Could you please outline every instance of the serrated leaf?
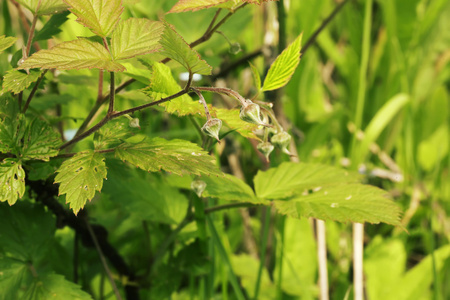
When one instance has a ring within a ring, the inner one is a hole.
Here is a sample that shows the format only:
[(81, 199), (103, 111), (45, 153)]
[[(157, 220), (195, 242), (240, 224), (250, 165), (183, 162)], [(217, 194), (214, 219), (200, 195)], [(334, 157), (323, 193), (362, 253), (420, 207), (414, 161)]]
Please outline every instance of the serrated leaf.
[(180, 0), (172, 7), (168, 13), (176, 13), (190, 11), (194, 11), (208, 8), (230, 1), (228, 0)]
[(24, 295), (22, 299), (27, 300), (55, 299), (74, 300), (92, 300), (91, 296), (82, 290), (80, 286), (76, 284), (65, 279), (64, 276), (56, 274), (45, 274), (35, 278), (34, 279), (32, 284)]
[(184, 40), (175, 30), (170, 24), (166, 23), (164, 31), (160, 43), (163, 47), (162, 54), (178, 62), (187, 70), (191, 73), (195, 73), (205, 75), (210, 75), (212, 68), (207, 62), (200, 58), (199, 54), (187, 44)]
[(119, 20), (124, 8), (121, 0), (63, 0), (70, 6), (69, 10), (78, 17), (77, 21), (81, 24), (89, 28), (97, 35), (103, 37), (107, 37), (113, 31)]
[(34, 14), (39, 15), (43, 15), (56, 13), (67, 9), (69, 7), (62, 1), (64, 0), (17, 0), (17, 2), (21, 4), (31, 11)]
[(28, 266), (23, 262), (17, 261), (16, 259), (7, 257), (3, 257), (0, 254), (0, 299), (17, 299), (17, 293), (21, 286), (21, 282), (28, 272)]
[(257, 129), (258, 125), (247, 122), (240, 119), (239, 114), (239, 109), (223, 109), (219, 108), (215, 110), (217, 118), (221, 119), (225, 124), (229, 128), (236, 131), (243, 136), (247, 138), (251, 138), (253, 139), (260, 140), (253, 131)]
[(258, 92), (261, 90), (261, 80), (260, 75), (256, 67), (250, 61), (249, 63), (252, 73), (252, 75), (254, 80), (255, 86)]
[(120, 72), (126, 69), (119, 63), (112, 61), (111, 56), (104, 46), (98, 43), (89, 40), (85, 38), (81, 38), (76, 40), (62, 43), (48, 50), (41, 50), (35, 53), (24, 61), (22, 65), (20, 65), (19, 69), (29, 69), (33, 68), (66, 70), (92, 68), (104, 69), (110, 72)]
[(262, 91), (267, 91), (274, 90), (280, 88), (284, 86), (288, 83), (295, 71), (300, 61), (300, 54), (301, 46), (302, 34), (300, 34), (293, 43), (288, 46), (275, 60), (270, 67), (262, 88)]
[(68, 20), (67, 16), (71, 13), (67, 11), (65, 11), (65, 12), (53, 15), (51, 17), (44, 25), (41, 30), (37, 31), (33, 39), (35, 41), (47, 40), (58, 34), (62, 31), (59, 27), (63, 24)]
[(8, 158), (3, 160), (0, 164), (0, 202), (5, 202), (6, 200), (10, 206), (16, 203), (17, 199), (22, 198), (25, 192), (25, 173), (19, 160), (15, 159), (10, 159)]
[(10, 70), (6, 72), (6, 73), (3, 79), (3, 84), (2, 86), (3, 90), (9, 91), (17, 94), (28, 88), (30, 84), (38, 80), (42, 73), (42, 70), (30, 70), (28, 75), (25, 71), (14, 70)]
[(120, 117), (109, 121), (108, 123), (95, 133), (94, 138), (94, 146), (96, 150), (101, 149), (106, 149), (115, 147), (124, 142), (126, 138), (130, 137), (139, 131), (139, 129), (130, 127), (128, 119), (124, 117)]
[(30, 159), (36, 159), (45, 161), (49, 161), (49, 158), (57, 155), (59, 151), (57, 147), (61, 144), (61, 140), (59, 134), (54, 131), (47, 123), (37, 118), (36, 118), (28, 125), (24, 135), (23, 144), (21, 152), (22, 156), (25, 160)]
[(258, 199), (255, 195), (252, 189), (243, 181), (235, 176), (234, 176), (225, 173), (225, 177), (206, 177), (204, 176), (199, 179), (206, 183), (206, 187), (202, 195), (204, 197), (213, 197), (228, 201), (250, 202), (255, 203), (259, 203), (263, 204), (264, 202)]
[(73, 157), (65, 161), (57, 171), (58, 173), (55, 179), (55, 183), (60, 183), (59, 191), (59, 195), (66, 194), (66, 203), (70, 203), (70, 207), (76, 215), (84, 206), (87, 200), (91, 200), (94, 196), (96, 191), (101, 191), (103, 184), (103, 179), (106, 178), (107, 171), (104, 161), (104, 156), (90, 150), (85, 152), (79, 153)]
[(4, 50), (12, 46), (17, 40), (17, 38), (15, 37), (6, 37), (3, 35), (1, 36), (0, 37), (0, 53)]
[(122, 160), (130, 163), (135, 166), (147, 171), (154, 172), (162, 170), (180, 175), (187, 174), (193, 174), (198, 175), (202, 174), (219, 176), (223, 173), (215, 166), (213, 157), (195, 144), (189, 142), (184, 140), (174, 140), (168, 141), (161, 138), (148, 139), (136, 144), (125, 143), (116, 148), (116, 156)]
[(3, 95), (5, 96), (0, 97), (0, 152), (5, 153), (10, 153), (16, 155), (16, 156), (20, 154), (20, 141), (23, 136), (26, 126), (25, 120), (23, 115), (19, 113), (18, 104), (16, 100), (7, 95)]
[(267, 199), (281, 199), (293, 196), (295, 194), (300, 194), (306, 190), (310, 190), (334, 184), (353, 183), (358, 182), (360, 177), (355, 173), (335, 167), (317, 164), (297, 163), (286, 162), (275, 168), (272, 168), (264, 172), (258, 172), (254, 179), (256, 196)]
[(325, 220), (333, 220), (341, 222), (353, 222), (362, 223), (366, 222), (373, 223), (379, 223), (381, 222), (393, 225), (400, 225), (400, 218), (401, 210), (394, 202), (386, 197), (387, 192), (373, 186), (354, 183), (329, 186), (305, 195), (297, 195), (293, 199), (285, 200), (279, 200), (273, 201), (278, 212), (296, 218), (307, 217), (312, 217)]
[(272, 1), (279, 1), (277, 0), (243, 0), (241, 1), (246, 2), (248, 3), (261, 5), (262, 3)]
[[(151, 83), (148, 87), (142, 90), (148, 96), (156, 100), (175, 94), (181, 90), (181, 88), (173, 77), (169, 67), (160, 63), (154, 63), (152, 67), (153, 73), (150, 81)], [(195, 114), (199, 114), (203, 115), (205, 114), (203, 106), (197, 101), (193, 101), (189, 95), (185, 94), (170, 101), (160, 104), (160, 106), (165, 107), (166, 112), (171, 113), (176, 113), (180, 116)]]
[(125, 21), (122, 21), (117, 27), (112, 34), (111, 41), (111, 49), (114, 59), (125, 59), (158, 51), (162, 48), (159, 42), (164, 29), (163, 23), (158, 21), (151, 21), (146, 19), (130, 18)]

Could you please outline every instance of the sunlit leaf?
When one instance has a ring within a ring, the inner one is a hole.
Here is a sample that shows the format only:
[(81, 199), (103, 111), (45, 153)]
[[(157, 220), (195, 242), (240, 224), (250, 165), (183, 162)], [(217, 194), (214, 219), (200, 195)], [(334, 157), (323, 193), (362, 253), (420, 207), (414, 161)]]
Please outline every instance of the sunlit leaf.
[(225, 123), (223, 124), (232, 130), (236, 130), (240, 134), (245, 137), (259, 140), (259, 138), (255, 135), (253, 131), (257, 129), (258, 125), (243, 121), (239, 116), (239, 109), (223, 109), (219, 108), (215, 110), (217, 118), (221, 119)]
[(65, 161), (57, 171), (58, 173), (55, 179), (55, 183), (60, 183), (59, 191), (59, 195), (66, 194), (66, 202), (70, 204), (70, 207), (76, 215), (84, 206), (87, 200), (91, 200), (94, 196), (96, 191), (101, 191), (103, 184), (103, 180), (106, 176), (107, 172), (103, 155), (95, 153), (91, 150), (79, 153), (73, 157)]
[(78, 17), (77, 21), (92, 30), (96, 34), (102, 37), (108, 36), (114, 29), (119, 20), (123, 10), (122, 0), (64, 0), (70, 6), (69, 10)]
[(275, 168), (270, 169), (264, 172), (260, 171), (254, 178), (255, 190), (258, 197), (269, 199), (281, 199), (289, 197), (295, 194), (301, 193), (307, 190), (314, 190), (329, 185), (347, 183), (355, 183), (359, 181), (359, 175), (339, 168), (325, 165), (300, 163), (292, 163), (286, 162)]
[(0, 164), (0, 202), (7, 201), (10, 206), (16, 203), (17, 199), (22, 198), (25, 192), (25, 173), (19, 160), (15, 159), (8, 159), (3, 160)]
[(4, 50), (10, 47), (16, 42), (17, 38), (15, 37), (6, 37), (3, 35), (1, 36), (0, 37), (0, 53)]
[(295, 71), (300, 61), (300, 54), (301, 46), (302, 34), (300, 34), (293, 43), (288, 46), (275, 60), (270, 67), (262, 88), (263, 91), (275, 90), (284, 86), (288, 83)]
[(28, 9), (33, 13), (37, 15), (41, 15), (52, 14), (60, 12), (67, 9), (68, 5), (63, 2), (63, 0), (17, 0), (17, 2), (21, 4)]
[[(181, 88), (173, 77), (170, 68), (163, 64), (159, 63), (155, 63), (152, 67), (153, 74), (151, 78), (149, 87), (141, 90), (147, 95), (155, 100), (158, 100), (177, 93), (181, 90)], [(204, 115), (204, 107), (197, 101), (193, 101), (189, 95), (185, 94), (168, 102), (166, 102), (159, 105), (165, 107), (167, 113), (177, 113), (179, 116), (195, 114), (199, 114)]]
[(161, 37), (164, 27), (163, 23), (158, 21), (152, 21), (145, 19), (131, 18), (120, 23), (114, 31), (111, 38), (111, 49), (114, 59), (125, 59), (140, 55), (146, 54), (157, 51), (161, 49), (161, 45), (158, 43)]
[(56, 156), (59, 151), (57, 147), (61, 144), (61, 139), (58, 133), (53, 130), (47, 123), (37, 118), (28, 125), (24, 135), (23, 144), (21, 152), (22, 156), (26, 159), (37, 159), (45, 161), (48, 161), (50, 157)]
[(80, 286), (72, 282), (65, 279), (64, 276), (57, 274), (45, 274), (33, 279), (32, 285), (30, 286), (25, 294), (23, 299), (30, 300), (50, 299), (85, 300), (92, 300), (92, 297), (87, 293), (82, 290)]
[(124, 142), (125, 139), (139, 132), (139, 129), (130, 127), (128, 119), (124, 117), (120, 117), (109, 121), (108, 123), (95, 133), (94, 138), (94, 143), (95, 149), (106, 149), (115, 147)]
[(180, 0), (174, 5), (168, 13), (176, 13), (190, 11), (194, 11), (212, 7), (225, 2), (227, 2), (230, 0)]
[(288, 215), (295, 218), (310, 217), (326, 220), (333, 220), (341, 222), (376, 223), (382, 222), (393, 225), (400, 225), (400, 217), (401, 211), (398, 205), (386, 197), (387, 192), (373, 186), (360, 184), (344, 184), (325, 187), (307, 194), (294, 196), (293, 199), (274, 201), (275, 207), (279, 213)]
[(76, 40), (62, 43), (48, 50), (41, 50), (35, 53), (24, 61), (22, 65), (20, 65), (19, 69), (37, 68), (46, 69), (56, 69), (63, 70), (93, 68), (103, 69), (112, 72), (118, 72), (126, 70), (122, 65), (113, 61), (110, 54), (103, 45), (84, 38), (81, 38)]
[(221, 171), (215, 166), (214, 160), (215, 159), (197, 145), (184, 140), (167, 140), (160, 138), (151, 138), (136, 144), (125, 143), (116, 148), (116, 155), (121, 159), (130, 163), (135, 166), (150, 172), (154, 172), (162, 170), (180, 175), (187, 174), (193, 174), (198, 175), (202, 174), (209, 175), (222, 175)]
[(6, 73), (3, 79), (3, 90), (10, 91), (17, 94), (24, 90), (28, 88), (31, 83), (35, 82), (39, 78), (42, 73), (42, 70), (30, 70), (28, 75), (25, 71), (14, 70), (10, 70), (6, 72)]
[(187, 44), (184, 40), (175, 30), (170, 24), (166, 23), (164, 33), (160, 42), (163, 47), (162, 53), (166, 56), (178, 62), (187, 70), (191, 73), (195, 73), (205, 75), (210, 75), (212, 68), (207, 62), (200, 58), (199, 54)]

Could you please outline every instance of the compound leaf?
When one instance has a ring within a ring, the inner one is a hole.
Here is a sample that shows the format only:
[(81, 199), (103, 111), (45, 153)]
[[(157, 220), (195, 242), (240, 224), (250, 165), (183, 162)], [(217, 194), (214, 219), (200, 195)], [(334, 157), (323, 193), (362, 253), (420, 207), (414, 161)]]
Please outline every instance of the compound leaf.
[(152, 21), (141, 18), (132, 18), (122, 21), (113, 32), (111, 40), (111, 49), (114, 59), (125, 59), (154, 52), (159, 51), (161, 47), (159, 43), (164, 27), (163, 23), (158, 21)]
[(89, 28), (97, 35), (103, 37), (107, 37), (114, 29), (119, 20), (124, 8), (121, 0), (64, 0), (70, 6), (69, 10), (78, 17), (77, 21), (81, 24)]
[(107, 172), (104, 160), (104, 156), (90, 150), (88, 151), (79, 153), (73, 157), (65, 161), (57, 171), (58, 173), (55, 179), (55, 183), (60, 183), (59, 194), (66, 194), (66, 202), (70, 204), (70, 207), (76, 215), (84, 206), (87, 200), (91, 200), (94, 196), (96, 191), (101, 191), (103, 184), (103, 180), (106, 176)]
[(15, 37), (6, 37), (3, 35), (1, 36), (0, 37), (0, 53), (4, 50), (10, 47), (16, 42), (17, 38)]
[(194, 11), (208, 8), (230, 1), (228, 0), (180, 0), (174, 5), (168, 13), (176, 13), (190, 11)]
[(18, 198), (22, 198), (25, 192), (25, 173), (19, 160), (15, 159), (10, 159), (8, 158), (3, 160), (0, 164), (0, 202), (7, 201), (9, 205), (15, 204)]
[(120, 72), (126, 69), (119, 63), (112, 61), (111, 56), (104, 46), (98, 43), (85, 38), (81, 38), (76, 40), (62, 43), (48, 50), (41, 50), (35, 53), (23, 62), (19, 69), (39, 68), (44, 69), (56, 69), (63, 70), (93, 68), (103, 69), (112, 72)]
[(175, 30), (170, 24), (166, 23), (163, 35), (160, 43), (163, 47), (162, 54), (178, 62), (187, 70), (191, 73), (195, 73), (205, 75), (210, 75), (212, 68), (207, 62), (200, 58), (199, 54), (187, 44), (184, 40)]
[[(142, 90), (146, 95), (156, 100), (175, 94), (181, 90), (181, 88), (173, 77), (169, 67), (160, 63), (154, 63), (152, 67), (153, 73), (151, 79), (151, 84), (146, 88)], [(198, 114), (204, 115), (204, 107), (197, 101), (193, 101), (189, 95), (185, 94), (168, 102), (161, 103), (160, 106), (165, 107), (166, 112), (173, 114), (176, 113), (180, 116)]]
[(254, 178), (255, 190), (258, 197), (268, 199), (281, 199), (293, 196), (295, 194), (299, 194), (307, 190), (311, 190), (318, 189), (322, 187), (335, 184), (354, 183), (359, 181), (359, 175), (342, 169), (330, 166), (317, 164), (295, 163), (286, 162), (277, 167), (264, 172), (260, 171)]
[(34, 14), (39, 15), (53, 14), (67, 9), (69, 7), (62, 1), (64, 0), (17, 0), (17, 2), (21, 4), (28, 9)]
[(263, 84), (262, 91), (267, 91), (274, 90), (280, 88), (284, 86), (288, 83), (295, 71), (299, 63), (300, 59), (301, 42), (302, 38), (302, 34), (300, 34), (293, 43), (288, 46), (276, 59), (269, 69), (268, 73), (265, 79)]
[(3, 90), (10, 91), (17, 94), (28, 88), (30, 84), (38, 80), (42, 73), (42, 70), (30, 70), (28, 75), (26, 72), (17, 70), (10, 70), (6, 72), (6, 73), (3, 79)]
[(80, 286), (76, 284), (65, 279), (64, 276), (57, 274), (47, 274), (34, 278), (33, 282), (23, 297), (24, 300), (56, 299), (79, 300), (92, 300), (91, 296), (82, 290)]
[(213, 157), (195, 144), (189, 142), (184, 140), (174, 140), (168, 141), (161, 138), (148, 139), (136, 144), (125, 143), (117, 147), (115, 153), (120, 159), (147, 171), (154, 172), (158, 171), (162, 169), (168, 172), (180, 175), (187, 174), (193, 174), (198, 175), (202, 174), (211, 175), (221, 175), (220, 170), (215, 166)]
[(293, 199), (285, 200), (278, 200), (274, 201), (275, 206), (279, 213), (288, 215), (295, 218), (306, 217), (312, 217), (325, 220), (333, 220), (341, 222), (376, 223), (382, 222), (393, 225), (400, 225), (400, 216), (401, 210), (394, 202), (386, 197), (387, 192), (373, 186), (355, 183), (353, 184), (347, 184), (330, 186), (305, 195), (297, 195)]
[(45, 161), (49, 161), (49, 158), (57, 155), (59, 151), (57, 148), (61, 143), (59, 134), (54, 131), (47, 123), (37, 118), (32, 120), (26, 129), (23, 141), (23, 146), (21, 151), (22, 155), (25, 159), (36, 159)]

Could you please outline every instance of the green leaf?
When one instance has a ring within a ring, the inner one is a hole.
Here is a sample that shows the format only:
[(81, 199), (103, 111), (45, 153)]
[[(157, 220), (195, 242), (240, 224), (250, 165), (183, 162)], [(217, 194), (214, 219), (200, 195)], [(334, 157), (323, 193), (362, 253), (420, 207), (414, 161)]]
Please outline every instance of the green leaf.
[[(127, 62), (121, 62), (121, 63), (126, 69), (125, 73), (124, 74), (133, 78), (147, 86), (151, 84), (150, 79), (152, 75), (152, 74), (151, 70), (136, 67), (134, 64)], [(132, 90), (137, 93), (138, 93), (138, 90)], [(144, 98), (145, 98), (142, 94), (140, 95)]]
[(247, 138), (251, 138), (253, 139), (260, 140), (253, 131), (257, 129), (258, 125), (243, 121), (239, 116), (239, 109), (225, 109), (219, 108), (215, 109), (216, 117), (224, 122), (226, 126), (232, 130), (236, 130), (238, 133)]
[(124, 143), (117, 148), (115, 153), (117, 157), (147, 171), (155, 172), (162, 169), (168, 172), (180, 175), (187, 174), (193, 174), (198, 175), (202, 174), (218, 176), (222, 174), (219, 169), (215, 166), (213, 157), (195, 144), (189, 142), (184, 140), (174, 140), (168, 141), (161, 138), (151, 138), (143, 141), (137, 144)]
[(96, 150), (101, 149), (106, 149), (115, 147), (119, 145), (124, 142), (124, 140), (130, 137), (139, 131), (139, 129), (130, 127), (128, 119), (124, 117), (120, 117), (109, 121), (106, 125), (102, 127), (95, 133), (94, 138), (94, 145)]
[(256, 195), (261, 198), (270, 199), (281, 199), (293, 196), (295, 194), (299, 194), (307, 190), (311, 190), (333, 184), (354, 183), (359, 182), (359, 175), (339, 168), (325, 165), (301, 163), (294, 163), (286, 162), (276, 168), (272, 168), (265, 172), (259, 171), (254, 179)]
[(252, 73), (255, 84), (255, 86), (258, 92), (261, 90), (261, 79), (258, 71), (256, 67), (250, 61), (249, 64), (251, 68)]
[(225, 173), (225, 177), (204, 177), (199, 178), (206, 183), (206, 187), (203, 193), (203, 197), (213, 197), (228, 201), (250, 202), (255, 203), (259, 203), (263, 204), (263, 202), (256, 197), (252, 189), (243, 181), (235, 176), (234, 176)]
[(17, 94), (28, 88), (30, 84), (38, 80), (42, 73), (42, 70), (30, 70), (28, 75), (26, 72), (17, 70), (10, 70), (6, 72), (6, 73), (3, 79), (3, 84), (2, 86), (4, 91), (10, 91)]
[(58, 133), (53, 130), (47, 123), (37, 118), (36, 118), (28, 125), (24, 136), (23, 147), (21, 152), (24, 159), (36, 159), (45, 161), (49, 161), (49, 158), (57, 155), (59, 151), (57, 147), (61, 144), (61, 139)]
[(28, 289), (23, 298), (25, 300), (57, 299), (72, 300), (92, 300), (91, 296), (82, 290), (80, 286), (69, 281), (64, 278), (64, 276), (56, 274), (46, 274), (33, 279), (32, 285)]
[(300, 34), (293, 43), (288, 46), (277, 58), (271, 66), (265, 79), (263, 86), (262, 91), (267, 91), (274, 90), (280, 88), (284, 86), (288, 83), (295, 71), (299, 63), (300, 59), (301, 42), (302, 38), (302, 34)]
[(17, 101), (8, 95), (3, 95), (5, 96), (0, 97), (0, 152), (5, 153), (11, 153), (15, 155), (19, 155), (20, 145), (20, 140), (23, 136), (25, 129), (26, 124), (25, 123), (24, 117), (21, 113), (20, 115)]
[(70, 12), (66, 11), (65, 12), (53, 15), (52, 16), (44, 25), (41, 30), (37, 31), (37, 32), (34, 36), (33, 40), (36, 41), (46, 40), (50, 39), (61, 32), (60, 26), (65, 23), (68, 19), (68, 14), (69, 16)]
[(162, 54), (178, 62), (187, 70), (191, 73), (195, 73), (205, 75), (210, 75), (212, 68), (207, 62), (201, 59), (198, 53), (187, 44), (184, 40), (175, 30), (170, 24), (166, 23), (164, 33), (160, 42), (163, 48)]
[[(173, 77), (169, 67), (160, 63), (155, 63), (152, 67), (153, 74), (150, 81), (151, 83), (148, 87), (142, 90), (146, 95), (156, 100), (175, 94), (181, 90), (181, 88)], [(205, 115), (203, 106), (197, 101), (193, 101), (191, 97), (186, 94), (170, 101), (160, 104), (160, 106), (165, 107), (166, 112), (173, 114), (176, 113), (180, 116), (196, 114)]]
[(40, 50), (24, 61), (22, 65), (20, 65), (19, 69), (39, 68), (44, 69), (55, 69), (64, 70), (94, 68), (103, 69), (112, 72), (120, 72), (126, 69), (119, 63), (112, 61), (111, 56), (104, 46), (100, 44), (84, 38), (81, 38), (76, 40), (62, 43), (48, 50)]
[(385, 197), (387, 192), (373, 186), (355, 183), (351, 184), (343, 184), (324, 187), (305, 195), (297, 195), (288, 200), (279, 200), (273, 201), (278, 212), (295, 218), (310, 217), (326, 220), (333, 220), (341, 222), (353, 222), (362, 223), (366, 222), (373, 223), (378, 223), (382, 222), (393, 225), (399, 226), (401, 210), (394, 202)]
[(23, 262), (17, 261), (16, 259), (7, 257), (3, 257), (0, 254), (0, 299), (17, 299), (17, 293), (21, 287), (21, 283), (26, 276), (28, 272), (28, 266)]
[(0, 164), (0, 202), (7, 201), (9, 205), (15, 204), (18, 198), (22, 198), (25, 192), (25, 173), (19, 160), (15, 159), (10, 159), (8, 158), (3, 160)]
[(69, 7), (62, 1), (64, 0), (17, 0), (17, 2), (21, 4), (31, 11), (33, 14), (40, 15), (53, 14), (67, 9)]
[(81, 24), (89, 28), (97, 35), (103, 37), (107, 37), (114, 29), (118, 23), (123, 10), (122, 0), (64, 0), (70, 6), (69, 10), (78, 17), (77, 21)]
[(70, 207), (76, 215), (84, 206), (87, 200), (91, 200), (94, 196), (96, 191), (101, 191), (103, 184), (103, 180), (106, 176), (107, 172), (103, 155), (95, 153), (91, 150), (85, 152), (79, 153), (73, 157), (65, 161), (57, 171), (58, 173), (55, 179), (55, 183), (60, 183), (59, 194), (66, 194), (66, 202), (70, 204)]
[(217, 5), (223, 3), (230, 1), (228, 0), (180, 0), (172, 7), (168, 13), (176, 13), (190, 11), (194, 11), (209, 8)]
[(0, 37), (0, 53), (4, 50), (12, 46), (17, 40), (17, 38), (15, 37), (6, 37), (3, 35), (1, 36)]
[(152, 21), (145, 19), (131, 18), (120, 23), (114, 31), (111, 38), (111, 49), (114, 59), (125, 59), (158, 51), (162, 48), (159, 42), (164, 29), (163, 23), (158, 21)]

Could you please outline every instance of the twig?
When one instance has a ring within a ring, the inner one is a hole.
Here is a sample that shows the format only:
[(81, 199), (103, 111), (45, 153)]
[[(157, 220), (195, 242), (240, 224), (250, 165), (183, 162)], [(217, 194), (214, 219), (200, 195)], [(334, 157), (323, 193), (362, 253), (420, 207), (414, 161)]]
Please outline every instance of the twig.
[(85, 221), (86, 227), (91, 237), (96, 249), (98, 253), (102, 264), (104, 268), (109, 280), (112, 287), (116, 296), (116, 299), (121, 300), (122, 300), (122, 298), (116, 284), (114, 280), (111, 272), (106, 261), (105, 257), (99, 244), (95, 234), (92, 229), (91, 226), (87, 220), (86, 218)]
[(27, 100), (23, 109), (23, 113), (25, 113), (27, 110), (29, 106), (31, 101), (35, 94), (40, 84), (48, 70), (44, 70), (43, 72), (36, 82)]
[(107, 115), (110, 116), (111, 116), (114, 111), (115, 92), (114, 76), (114, 72), (110, 72), (110, 83), (109, 106)]

